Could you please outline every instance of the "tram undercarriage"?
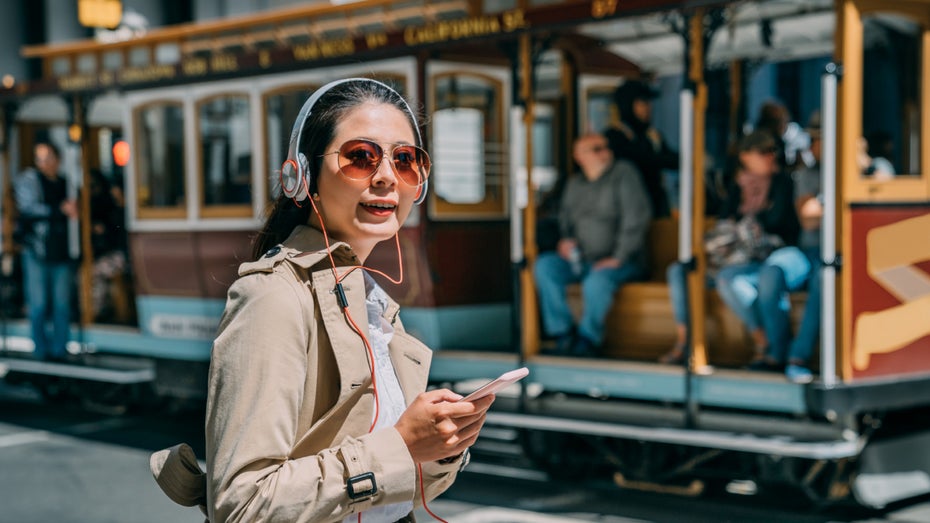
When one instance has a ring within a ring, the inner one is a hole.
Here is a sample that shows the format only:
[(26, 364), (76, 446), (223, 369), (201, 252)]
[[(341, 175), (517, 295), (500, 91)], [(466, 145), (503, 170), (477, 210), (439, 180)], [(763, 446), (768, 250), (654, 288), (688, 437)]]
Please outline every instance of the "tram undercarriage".
[(502, 401), (511, 412), (497, 412), (489, 417), (488, 425), (515, 428), (515, 439), (524, 457), (555, 481), (612, 483), (621, 488), (688, 496), (728, 494), (776, 496), (785, 503), (821, 509), (842, 506), (860, 506), (875, 510), (930, 492), (930, 459), (920, 450), (930, 443), (930, 427), (925, 411), (916, 410), (863, 414), (832, 422), (791, 416), (776, 418), (743, 412), (701, 411), (692, 427), (685, 427), (681, 408), (669, 405), (649, 405), (551, 394), (526, 401), (520, 411), (519, 400), (507, 397)]

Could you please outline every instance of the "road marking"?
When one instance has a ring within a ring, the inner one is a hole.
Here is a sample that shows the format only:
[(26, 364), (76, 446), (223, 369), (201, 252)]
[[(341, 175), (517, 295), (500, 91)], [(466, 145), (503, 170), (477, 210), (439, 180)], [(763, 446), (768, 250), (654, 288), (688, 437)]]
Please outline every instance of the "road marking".
[(46, 431), (28, 431), (0, 436), (0, 448), (9, 447), (47, 441), (50, 439), (51, 435)]

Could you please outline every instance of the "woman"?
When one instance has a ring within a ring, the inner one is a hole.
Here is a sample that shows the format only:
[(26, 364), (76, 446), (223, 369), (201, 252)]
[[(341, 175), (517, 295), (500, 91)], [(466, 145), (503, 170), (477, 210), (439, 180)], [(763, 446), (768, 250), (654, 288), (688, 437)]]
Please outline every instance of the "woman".
[(398, 307), (361, 267), (377, 242), (394, 238), (413, 206), (425, 193), (430, 158), (421, 148), (416, 119), (404, 100), (388, 86), (365, 78), (335, 81), (317, 91), (298, 115), (282, 177), (282, 191), (256, 243), (257, 260), (240, 266), (240, 278), (232, 285), (212, 354), (206, 418), (207, 472), (206, 506), (211, 521), (366, 522), (409, 521), (415, 504), (424, 504), (451, 486), (470, 445), (475, 441), (494, 396), (471, 402), (458, 402), (462, 397), (444, 389), (425, 392), (431, 351), (405, 333), (397, 315)]
[[(752, 363), (754, 367), (760, 366), (769, 345), (765, 329), (766, 313), (757, 307), (758, 287), (758, 275), (764, 259), (777, 245), (795, 245), (800, 227), (792, 203), (793, 188), (791, 178), (778, 171), (776, 142), (769, 132), (760, 130), (749, 134), (740, 141), (738, 148), (738, 172), (728, 194), (718, 221), (730, 220), (735, 224), (736, 236), (744, 238), (757, 227), (755, 238), (743, 245), (746, 252), (735, 253), (729, 258), (741, 260), (718, 268), (713, 278), (708, 276), (708, 285), (715, 288), (722, 299), (747, 326), (755, 346), (756, 356)], [(682, 361), (689, 334), (689, 317), (684, 266), (677, 262), (668, 267), (667, 276), (676, 324), (676, 342), (672, 349), (659, 360), (665, 363), (678, 363)]]

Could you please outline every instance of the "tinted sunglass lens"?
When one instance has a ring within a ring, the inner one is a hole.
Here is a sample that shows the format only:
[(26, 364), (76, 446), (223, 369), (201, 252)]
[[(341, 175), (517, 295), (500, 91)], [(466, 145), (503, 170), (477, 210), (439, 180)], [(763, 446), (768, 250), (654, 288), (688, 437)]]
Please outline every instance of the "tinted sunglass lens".
[(394, 149), (392, 156), (394, 166), (398, 176), (402, 178), (404, 182), (410, 185), (419, 185), (420, 181), (420, 176), (418, 170), (418, 155), (415, 147), (409, 146), (399, 146)]
[(380, 146), (372, 142), (360, 140), (354, 140), (345, 143), (340, 149), (340, 167), (343, 173), (350, 178), (361, 179), (368, 177), (376, 170), (383, 156), (383, 152)]
[(392, 157), (396, 171), (406, 184), (417, 186), (423, 183), (424, 179), (428, 176), (430, 167), (430, 161), (427, 153), (423, 150), (414, 146), (398, 146), (394, 151)]

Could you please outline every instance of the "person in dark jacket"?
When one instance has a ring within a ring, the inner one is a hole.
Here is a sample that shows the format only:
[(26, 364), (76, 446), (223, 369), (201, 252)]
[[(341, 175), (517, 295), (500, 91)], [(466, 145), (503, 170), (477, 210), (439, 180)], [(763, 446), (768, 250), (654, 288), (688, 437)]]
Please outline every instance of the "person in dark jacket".
[[(68, 196), (66, 180), (59, 172), (60, 156), (57, 148), (49, 142), (40, 142), (34, 147), (35, 167), (23, 171), (14, 181), (14, 194), (20, 218), (23, 238), (23, 256), (25, 287), (32, 337), (35, 344), (34, 355), (37, 359), (60, 360), (66, 358), (66, 346), (69, 335), (71, 296), (74, 277), (74, 260), (69, 247), (69, 220), (76, 220), (79, 215), (76, 200)], [(46, 334), (47, 320), (53, 320), (53, 334), (50, 340)]]
[(665, 217), (670, 215), (670, 206), (663, 182), (663, 169), (679, 169), (679, 157), (677, 152), (671, 149), (659, 133), (651, 124), (652, 101), (658, 93), (645, 83), (638, 80), (627, 80), (614, 91), (614, 101), (619, 113), (620, 122), (618, 126), (608, 129), (604, 133), (616, 158), (628, 160), (633, 163), (639, 172), (650, 199), (655, 217)]

